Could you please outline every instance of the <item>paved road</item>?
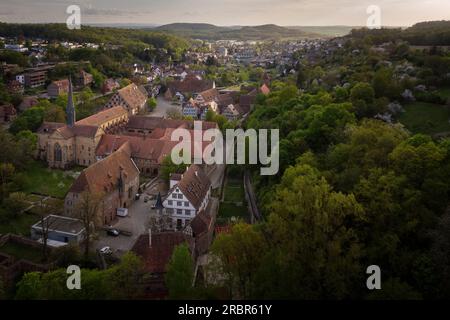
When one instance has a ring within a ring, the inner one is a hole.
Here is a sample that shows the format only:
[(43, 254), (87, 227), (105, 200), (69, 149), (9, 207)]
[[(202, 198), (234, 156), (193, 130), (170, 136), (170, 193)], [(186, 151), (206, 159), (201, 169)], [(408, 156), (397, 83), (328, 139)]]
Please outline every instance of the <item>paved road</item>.
[[(151, 209), (151, 207), (155, 202), (155, 200), (151, 200), (146, 203), (144, 200), (145, 196), (144, 194), (139, 200), (135, 201), (129, 209), (127, 217), (118, 217), (118, 221), (112, 226), (117, 229), (131, 232), (132, 236), (119, 235), (118, 237), (108, 236), (105, 231), (99, 231), (98, 234), (99, 238), (94, 243), (93, 247), (96, 249), (100, 249), (106, 246), (111, 247), (112, 251), (119, 257), (131, 249), (139, 235), (147, 232), (149, 223), (151, 216), (156, 215), (156, 211)], [(146, 192), (153, 193), (155, 184), (146, 189)]]
[(149, 112), (149, 116), (156, 117), (166, 117), (167, 115), (167, 111), (171, 109), (172, 108), (177, 108), (181, 113), (181, 106), (179, 105), (174, 105), (169, 101), (168, 101), (161, 96), (157, 96), (157, 105), (155, 109), (150, 113)]
[(262, 220), (262, 217), (259, 211), (255, 194), (251, 183), (250, 174), (248, 170), (246, 170), (244, 174), (244, 188), (247, 195), (247, 197), (251, 214), (251, 222), (254, 223), (256, 219), (257, 222), (258, 221)]

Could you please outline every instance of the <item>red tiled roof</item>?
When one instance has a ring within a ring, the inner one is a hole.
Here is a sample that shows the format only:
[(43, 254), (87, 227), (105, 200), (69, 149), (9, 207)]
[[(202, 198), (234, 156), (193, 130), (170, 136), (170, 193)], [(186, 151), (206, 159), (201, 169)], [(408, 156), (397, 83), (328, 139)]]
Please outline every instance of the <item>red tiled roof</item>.
[(76, 125), (81, 125), (100, 126), (105, 123), (114, 119), (125, 115), (128, 114), (127, 110), (122, 106), (118, 106), (106, 109), (105, 109), (84, 119), (80, 120), (76, 122)]
[(214, 101), (218, 98), (219, 94), (218, 90), (214, 88), (198, 93), (198, 95), (202, 96), (206, 103), (208, 103)]
[(129, 145), (124, 145), (115, 152), (105, 158), (83, 170), (70, 189), (69, 192), (82, 193), (80, 192), (87, 191), (97, 193), (104, 193), (116, 189), (122, 171), (122, 178), (127, 182), (133, 180), (139, 175), (139, 171), (130, 157)]
[[(131, 116), (126, 126), (128, 129), (143, 130), (151, 130), (171, 128), (179, 128), (194, 129), (194, 122), (190, 120), (181, 120), (165, 119), (161, 117), (134, 116), (133, 116)], [(202, 124), (202, 129), (217, 128), (217, 123), (213, 122), (203, 121)]]
[(260, 92), (265, 95), (268, 95), (270, 93), (270, 89), (269, 88), (266, 84), (263, 84), (260, 88)]
[(202, 169), (199, 165), (191, 164), (183, 175), (182, 179), (167, 193), (170, 194), (172, 190), (178, 187), (183, 194), (196, 209), (199, 208), (207, 193), (211, 186), (211, 182)]
[(162, 233), (153, 233), (152, 235), (151, 248), (149, 245), (149, 234), (142, 235), (138, 238), (132, 249), (132, 251), (143, 259), (145, 266), (145, 270), (151, 273), (165, 273), (167, 270), (167, 266), (171, 258), (173, 251), (176, 246), (186, 242), (192, 249), (193, 245), (193, 239), (187, 235), (181, 232), (166, 232)]
[(118, 93), (127, 104), (132, 108), (136, 108), (141, 106), (145, 102), (147, 98), (141, 91), (136, 84), (132, 83), (127, 86), (119, 90), (118, 89)]
[(203, 210), (201, 210), (190, 223), (190, 225), (192, 229), (194, 237), (196, 237), (204, 233), (209, 231), (211, 227), (212, 217)]
[(174, 95), (176, 92), (187, 93), (198, 93), (212, 88), (214, 86), (213, 85), (212, 81), (205, 80), (199, 79), (195, 77), (186, 77), (184, 81), (173, 81), (168, 84), (168, 90), (170, 90)]
[(49, 85), (53, 84), (57, 86), (58, 88), (63, 90), (68, 91), (69, 87), (69, 81), (68, 79), (64, 79), (62, 80), (58, 80), (54, 81)]
[(53, 133), (56, 129), (66, 126), (67, 125), (63, 123), (49, 122), (43, 122), (39, 129), (37, 131), (38, 134), (49, 134)]

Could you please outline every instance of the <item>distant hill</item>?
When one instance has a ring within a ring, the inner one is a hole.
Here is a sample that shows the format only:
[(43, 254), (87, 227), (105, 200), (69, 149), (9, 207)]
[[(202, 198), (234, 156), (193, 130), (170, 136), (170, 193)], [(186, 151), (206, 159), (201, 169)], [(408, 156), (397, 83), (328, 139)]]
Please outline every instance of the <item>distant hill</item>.
[(402, 38), (407, 41), (414, 45), (450, 45), (450, 21), (432, 21), (428, 22), (422, 22), (418, 23), (407, 29), (402, 33)]
[(209, 40), (272, 40), (289, 39), (312, 38), (324, 37), (321, 34), (292, 28), (278, 26), (273, 24), (262, 25), (258, 26), (240, 26), (228, 27), (216, 26), (211, 24), (197, 23), (175, 23), (156, 27), (155, 30), (173, 33), (177, 35), (196, 39)]
[(346, 26), (338, 25), (336, 26), (289, 26), (288, 28), (292, 29), (301, 30), (305, 32), (317, 34), (324, 36), (335, 37), (345, 36), (345, 35), (349, 34), (352, 29), (357, 29), (362, 27), (356, 26)]

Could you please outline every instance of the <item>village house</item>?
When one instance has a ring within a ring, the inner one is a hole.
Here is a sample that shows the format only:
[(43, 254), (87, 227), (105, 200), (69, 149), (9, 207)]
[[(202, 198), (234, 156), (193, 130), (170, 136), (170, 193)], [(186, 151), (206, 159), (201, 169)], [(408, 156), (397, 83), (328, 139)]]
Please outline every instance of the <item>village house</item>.
[(24, 92), (24, 87), (22, 83), (16, 80), (9, 81), (7, 88), (8, 92), (12, 94), (23, 94)]
[(163, 201), (163, 205), (166, 213), (172, 218), (173, 225), (178, 230), (180, 230), (188, 225), (193, 218), (202, 210), (206, 208), (209, 202), (211, 194), (211, 182), (203, 170), (199, 165), (191, 164), (183, 174), (171, 174), (170, 179), (170, 188), (167, 195)]
[(83, 70), (82, 70), (78, 73), (77, 73), (74, 79), (75, 85), (79, 86), (80, 87), (84, 87), (89, 85), (94, 82), (93, 75), (89, 73), (88, 73)]
[(125, 107), (128, 112), (130, 116), (138, 113), (144, 109), (147, 100), (147, 96), (140, 90), (136, 84), (132, 83), (127, 86), (119, 90), (112, 96), (110, 100), (105, 106), (105, 108), (111, 108), (117, 106), (121, 106)]
[(105, 80), (102, 86), (102, 93), (105, 94), (113, 91), (120, 88), (120, 84), (115, 79), (111, 78)]
[(146, 286), (146, 294), (148, 298), (156, 298), (160, 299), (164, 298), (169, 294), (165, 283), (165, 275), (167, 271), (167, 267), (176, 246), (186, 243), (191, 253), (194, 262), (195, 256), (195, 246), (194, 239), (190, 236), (182, 232), (165, 232), (155, 233), (151, 232), (140, 236), (135, 243), (131, 251), (141, 258), (144, 263), (144, 270), (152, 276), (148, 278)]
[(117, 209), (122, 208), (127, 208), (132, 204), (139, 189), (139, 170), (131, 157), (131, 151), (129, 143), (125, 143), (114, 153), (84, 169), (69, 190), (65, 198), (64, 207), (64, 216), (77, 217), (79, 206), (82, 205), (84, 200), (83, 195), (86, 192), (100, 199), (100, 201), (95, 219), (95, 225), (110, 225), (112, 221), (116, 219)]
[(16, 118), (17, 114), (17, 112), (13, 105), (11, 104), (0, 105), (0, 124), (7, 123), (11, 122), (12, 121)]
[(242, 113), (238, 105), (232, 104), (230, 104), (221, 110), (221, 114), (226, 117), (228, 121), (234, 121), (240, 118)]
[(173, 81), (168, 84), (167, 89), (164, 95), (165, 99), (171, 101), (175, 99), (181, 100), (180, 97), (187, 98), (193, 97), (195, 95), (206, 90), (214, 88), (215, 86), (214, 81), (204, 80), (200, 77), (201, 76), (189, 74), (182, 80), (177, 80)]
[(196, 95), (195, 96), (194, 101), (199, 105), (203, 107), (207, 107), (214, 111), (214, 112), (219, 113), (218, 103), (217, 103), (219, 95), (219, 93), (217, 89), (213, 88), (208, 90), (204, 91), (201, 92)]
[(61, 95), (69, 92), (69, 81), (68, 79), (65, 79), (61, 80), (53, 81), (47, 88), (47, 92), (48, 96), (52, 98), (56, 98)]
[(47, 79), (47, 71), (43, 70), (39, 71), (31, 71), (24, 74), (24, 83), (26, 87), (33, 88), (41, 86), (44, 86)]
[(207, 210), (201, 210), (189, 224), (185, 228), (184, 233), (191, 235), (195, 241), (195, 253), (197, 257), (207, 253), (212, 242), (214, 234), (215, 218), (209, 214), (208, 214)]
[(39, 102), (39, 100), (34, 96), (25, 96), (22, 101), (18, 107), (19, 111), (23, 112), (24, 111), (38, 104)]

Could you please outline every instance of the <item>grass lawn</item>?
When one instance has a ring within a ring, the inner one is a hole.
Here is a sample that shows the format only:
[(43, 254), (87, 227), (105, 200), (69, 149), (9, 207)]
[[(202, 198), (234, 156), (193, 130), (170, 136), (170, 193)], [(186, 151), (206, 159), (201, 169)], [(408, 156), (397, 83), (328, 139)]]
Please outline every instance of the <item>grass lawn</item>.
[(247, 205), (243, 204), (242, 206), (238, 206), (233, 203), (225, 202), (221, 202), (220, 205), (218, 214), (217, 223), (219, 225), (223, 225), (227, 224), (232, 217), (235, 217), (237, 219), (242, 219), (246, 221), (247, 221), (248, 217), (249, 217)]
[(243, 202), (245, 201), (245, 197), (243, 184), (242, 180), (232, 179), (229, 178), (225, 187), (224, 194), (224, 200), (228, 202)]
[(18, 243), (14, 243), (10, 242), (0, 247), (0, 252), (13, 256), (19, 259), (21, 258), (32, 261), (33, 262), (41, 262), (42, 258), (42, 252), (38, 249), (34, 248), (24, 245)]
[(450, 108), (446, 106), (421, 102), (416, 102), (404, 106), (405, 112), (399, 117), (399, 121), (407, 127), (411, 132), (416, 133), (435, 134), (450, 131)]
[(58, 198), (64, 198), (75, 179), (72, 175), (74, 171), (65, 171), (47, 168), (44, 164), (36, 161), (31, 164), (27, 170), (28, 171), (22, 173), (23, 177), (23, 186), (22, 191), (26, 193), (35, 193), (47, 195)]
[(29, 214), (23, 213), (16, 218), (12, 218), (5, 222), (0, 222), (0, 234), (4, 234), (11, 233), (19, 235), (28, 236), (30, 235), (30, 230), (31, 226), (39, 220), (38, 216), (34, 214)]
[[(249, 216), (248, 214), (248, 210), (245, 198), (244, 188), (242, 179), (235, 178), (231, 178), (228, 176), (224, 191), (224, 201), (220, 203), (220, 205), (217, 220), (217, 225), (225, 225), (229, 223), (232, 218), (247, 220)], [(238, 205), (235, 203), (242, 203), (242, 205)]]
[(440, 88), (437, 90), (439, 95), (443, 98), (446, 99), (450, 98), (450, 87), (446, 88)]

